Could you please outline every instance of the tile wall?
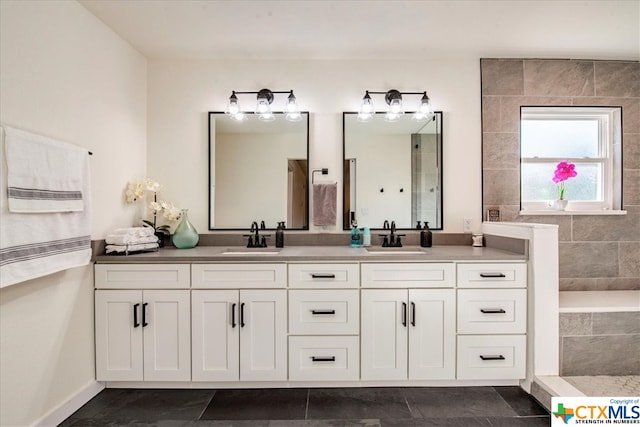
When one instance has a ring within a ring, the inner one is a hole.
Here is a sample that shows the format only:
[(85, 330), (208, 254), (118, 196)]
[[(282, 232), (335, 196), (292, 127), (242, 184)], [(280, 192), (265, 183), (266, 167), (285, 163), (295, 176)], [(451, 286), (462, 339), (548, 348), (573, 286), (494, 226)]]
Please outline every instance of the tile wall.
[[(560, 291), (582, 290), (640, 289), (640, 61), (612, 61), (525, 59), (481, 59), (482, 93), (483, 213), (490, 207), (499, 207), (503, 221), (550, 223), (559, 225)], [(519, 122), (520, 106), (547, 105), (623, 106), (623, 208), (628, 214), (619, 216), (570, 215), (534, 216), (519, 216)]]
[(592, 313), (560, 313), (560, 376), (607, 375), (640, 375), (640, 318), (640, 312), (596, 312)]

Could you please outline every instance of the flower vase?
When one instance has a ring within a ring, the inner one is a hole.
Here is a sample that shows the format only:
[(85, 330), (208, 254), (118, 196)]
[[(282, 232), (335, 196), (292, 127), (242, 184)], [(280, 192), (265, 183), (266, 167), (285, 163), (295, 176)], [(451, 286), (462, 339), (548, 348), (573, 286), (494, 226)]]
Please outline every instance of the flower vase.
[(563, 211), (567, 208), (568, 203), (568, 199), (557, 199), (551, 202), (551, 204), (552, 208), (556, 210)]
[(190, 222), (188, 218), (188, 210), (183, 208), (181, 215), (181, 220), (176, 228), (172, 237), (172, 241), (175, 247), (181, 249), (187, 249), (195, 247), (199, 241), (199, 237), (198, 233), (194, 227)]

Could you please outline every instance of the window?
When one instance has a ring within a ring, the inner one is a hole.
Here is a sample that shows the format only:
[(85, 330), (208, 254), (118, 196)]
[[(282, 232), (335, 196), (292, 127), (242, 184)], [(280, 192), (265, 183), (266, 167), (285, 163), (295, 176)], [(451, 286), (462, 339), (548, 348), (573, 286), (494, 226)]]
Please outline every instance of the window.
[(549, 210), (549, 202), (558, 198), (558, 186), (552, 180), (556, 166), (560, 161), (567, 161), (574, 164), (578, 175), (565, 182), (565, 199), (571, 200), (567, 210), (621, 210), (621, 107), (521, 107), (521, 210)]

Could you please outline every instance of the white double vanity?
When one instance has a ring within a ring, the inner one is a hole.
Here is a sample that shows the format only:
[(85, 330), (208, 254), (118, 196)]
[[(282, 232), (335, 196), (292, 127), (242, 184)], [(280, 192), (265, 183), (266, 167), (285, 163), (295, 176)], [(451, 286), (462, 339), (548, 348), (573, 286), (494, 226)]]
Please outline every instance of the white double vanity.
[[(276, 253), (236, 254), (227, 247), (205, 246), (187, 250), (165, 249), (155, 253), (119, 257), (99, 256), (95, 268), (96, 376), (109, 387), (245, 387), (449, 385), (530, 383), (535, 373), (534, 306), (535, 261), (530, 250), (533, 239), (524, 239), (522, 252), (489, 247), (443, 246), (425, 249), (423, 253), (382, 252), (373, 254), (362, 248), (310, 246), (288, 246)], [(516, 230), (532, 232), (536, 227), (511, 226)], [(509, 238), (509, 225), (497, 225)]]

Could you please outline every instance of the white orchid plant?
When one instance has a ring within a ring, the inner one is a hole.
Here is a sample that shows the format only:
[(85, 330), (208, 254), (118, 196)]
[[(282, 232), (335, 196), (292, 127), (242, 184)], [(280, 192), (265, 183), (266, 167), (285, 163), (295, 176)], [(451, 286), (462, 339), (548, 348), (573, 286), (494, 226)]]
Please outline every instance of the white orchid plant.
[(181, 217), (181, 209), (177, 207), (172, 203), (158, 199), (158, 194), (160, 187), (159, 183), (147, 177), (144, 181), (140, 181), (128, 182), (125, 192), (125, 201), (130, 204), (144, 198), (149, 193), (153, 193), (153, 200), (148, 203), (148, 208), (153, 214), (153, 220), (142, 220), (144, 224), (153, 228), (156, 233), (170, 234), (170, 224), (157, 225), (157, 217), (161, 214), (167, 222), (175, 222)]

